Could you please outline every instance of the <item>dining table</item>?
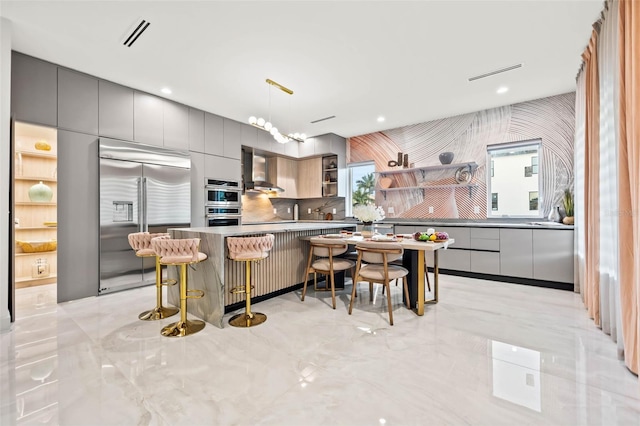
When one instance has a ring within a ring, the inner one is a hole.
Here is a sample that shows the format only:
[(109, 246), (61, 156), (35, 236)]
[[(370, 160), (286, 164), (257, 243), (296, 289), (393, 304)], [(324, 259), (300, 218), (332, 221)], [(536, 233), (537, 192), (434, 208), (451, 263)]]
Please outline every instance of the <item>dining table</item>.
[[(408, 282), (409, 291), (410, 305), (414, 311), (418, 316), (424, 316), (425, 304), (434, 304), (438, 303), (439, 270), (438, 265), (438, 254), (439, 250), (445, 250), (451, 245), (455, 243), (455, 239), (451, 238), (443, 241), (418, 241), (412, 238), (407, 237), (399, 238), (395, 236), (391, 237), (377, 237), (367, 238), (360, 236), (355, 236), (351, 235), (340, 239), (351, 245), (355, 245), (359, 242), (365, 240), (384, 242), (392, 242), (399, 243), (405, 251), (403, 258), (403, 266), (409, 270)], [(426, 301), (426, 293), (425, 289), (426, 279), (426, 273), (425, 252), (432, 251), (434, 256), (433, 273), (434, 281), (433, 298)]]

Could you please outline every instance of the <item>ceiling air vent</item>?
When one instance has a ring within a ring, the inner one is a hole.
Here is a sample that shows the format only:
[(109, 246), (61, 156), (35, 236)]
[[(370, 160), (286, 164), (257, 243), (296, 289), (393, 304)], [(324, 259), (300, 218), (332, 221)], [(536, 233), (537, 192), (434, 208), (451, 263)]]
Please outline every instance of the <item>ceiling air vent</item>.
[(314, 124), (320, 122), (332, 119), (336, 117), (337, 116), (334, 115), (330, 116), (315, 120), (310, 122), (310, 123)]
[(123, 44), (128, 47), (131, 47), (145, 30), (149, 27), (150, 24), (151, 23), (143, 19), (140, 19), (131, 27), (131, 31), (127, 33), (124, 39)]
[(477, 80), (495, 75), (501, 73), (513, 70), (519, 68), (523, 66), (523, 63), (519, 63), (521, 64), (518, 64), (507, 67), (489, 72), (476, 76), (469, 78), (468, 79), (469, 82)]

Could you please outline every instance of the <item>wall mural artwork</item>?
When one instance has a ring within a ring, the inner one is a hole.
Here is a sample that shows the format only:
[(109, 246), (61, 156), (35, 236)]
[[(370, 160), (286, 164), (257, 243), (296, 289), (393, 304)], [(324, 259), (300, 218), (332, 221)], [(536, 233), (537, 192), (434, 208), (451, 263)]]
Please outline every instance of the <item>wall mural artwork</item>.
[[(451, 218), (482, 219), (487, 217), (487, 145), (541, 139), (541, 182), (544, 199), (539, 199), (545, 217), (553, 206), (560, 204), (564, 188), (573, 185), (573, 157), (575, 106), (575, 92), (550, 97), (427, 122), (350, 138), (348, 142), (348, 162), (374, 161), (377, 173), (394, 170), (402, 170), (402, 167), (389, 167), (390, 159), (399, 159), (400, 152), (412, 159), (412, 167), (421, 167), (441, 165), (440, 153), (453, 152), (453, 164), (474, 162), (478, 165), (471, 180), (461, 174), (468, 171), (455, 168), (432, 171), (423, 174), (419, 172), (384, 175), (385, 180), (379, 173), (376, 194), (376, 205), (382, 205), (386, 212), (390, 206), (394, 208), (394, 214), (387, 217), (418, 218)], [(392, 190), (405, 187), (421, 187), (418, 189)], [(474, 213), (474, 207), (479, 207), (479, 213)], [(460, 183), (475, 185), (471, 188)], [(391, 189), (382, 192), (381, 187)], [(431, 206), (434, 213), (428, 213)]]

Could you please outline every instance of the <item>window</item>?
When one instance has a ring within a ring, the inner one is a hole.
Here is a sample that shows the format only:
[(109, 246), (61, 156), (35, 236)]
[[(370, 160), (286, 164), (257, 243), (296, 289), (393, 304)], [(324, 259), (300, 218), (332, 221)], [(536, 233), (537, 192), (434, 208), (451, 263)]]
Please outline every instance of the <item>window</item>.
[(538, 209), (538, 191), (530, 191), (529, 194), (529, 210), (532, 211), (537, 211)]
[(489, 145), (487, 149), (488, 158), (487, 164), (490, 164), (490, 172), (488, 172), (487, 205), (491, 207), (488, 211), (489, 216), (498, 216), (507, 217), (511, 216), (532, 217), (541, 217), (539, 198), (545, 195), (541, 193), (540, 176), (540, 161), (541, 139), (521, 142), (495, 145)]
[(348, 179), (346, 203), (346, 217), (352, 216), (352, 207), (357, 204), (375, 204), (375, 162), (366, 162), (352, 163), (347, 165)]

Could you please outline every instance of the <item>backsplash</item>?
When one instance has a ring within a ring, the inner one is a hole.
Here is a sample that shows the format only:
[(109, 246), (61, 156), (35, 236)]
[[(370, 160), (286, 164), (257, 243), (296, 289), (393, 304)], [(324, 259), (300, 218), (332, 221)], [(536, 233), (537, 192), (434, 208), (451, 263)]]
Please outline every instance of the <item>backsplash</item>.
[[(259, 193), (247, 193), (242, 196), (243, 211), (242, 218), (243, 223), (269, 222), (287, 220), (293, 220), (294, 206), (297, 202), (299, 211), (299, 220), (324, 220), (328, 212), (332, 214), (334, 220), (341, 220), (345, 218), (345, 198), (341, 197), (302, 199), (279, 198), (275, 197), (271, 198), (265, 194)], [(332, 213), (335, 208), (336, 214)]]
[[(563, 188), (573, 185), (573, 153), (575, 109), (575, 92), (486, 110), (354, 137), (348, 139), (348, 162), (374, 161), (377, 172), (393, 169), (388, 166), (388, 160), (396, 160), (399, 151), (407, 155), (412, 167), (439, 165), (439, 154), (448, 151), (455, 153), (453, 163), (476, 162), (478, 166), (471, 183), (479, 185), (471, 191), (467, 188), (441, 188), (424, 191), (388, 191), (385, 198), (380, 190), (376, 191), (376, 204), (382, 206), (388, 212), (391, 206), (395, 212), (387, 217), (414, 218), (450, 218), (481, 219), (487, 217), (487, 146), (503, 143), (538, 139), (542, 140), (541, 156), (544, 166), (541, 172), (541, 191), (548, 195), (541, 200), (542, 212), (546, 215), (554, 205), (559, 204)], [(430, 184), (456, 184), (452, 169), (430, 174)], [(394, 175), (396, 186), (414, 186), (409, 175)], [(479, 207), (479, 213), (474, 213), (474, 209)], [(428, 212), (431, 205), (433, 212)]]

